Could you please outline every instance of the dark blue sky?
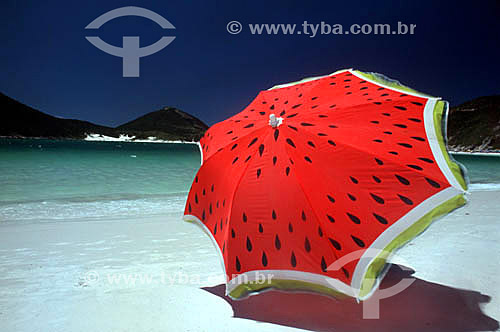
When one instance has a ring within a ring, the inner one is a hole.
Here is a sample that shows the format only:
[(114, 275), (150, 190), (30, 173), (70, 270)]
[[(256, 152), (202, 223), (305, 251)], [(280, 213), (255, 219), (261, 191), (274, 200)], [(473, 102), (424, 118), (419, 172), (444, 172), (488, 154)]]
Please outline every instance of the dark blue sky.
[[(454, 105), (478, 96), (500, 93), (500, 1), (270, 1), (31, 1), (4, 0), (1, 5), (2, 13), (1, 92), (52, 115), (86, 120), (105, 125), (117, 125), (164, 106), (175, 106), (212, 124), (240, 111), (262, 90), (277, 84), (330, 73), (338, 69), (351, 68), (382, 73), (416, 89), (445, 99)], [(317, 35), (314, 39), (304, 35), (250, 35), (247, 23), (294, 23), (300, 26), (304, 20), (313, 23), (343, 24), (346, 28), (352, 24), (397, 23), (416, 24), (415, 35)], [(141, 59), (140, 78), (122, 78), (122, 59), (104, 53), (93, 46), (84, 37), (88, 35), (97, 35), (110, 44), (121, 46), (123, 36), (140, 36), (142, 47), (153, 43), (164, 35), (173, 35), (177, 38), (160, 52)], [(122, 6), (140, 6), (156, 12), (171, 22), (177, 30), (163, 30), (154, 22), (138, 17), (122, 17), (109, 22), (93, 34), (84, 27), (103, 13)], [(243, 31), (236, 36), (226, 32), (226, 24), (233, 19), (243, 23)]]

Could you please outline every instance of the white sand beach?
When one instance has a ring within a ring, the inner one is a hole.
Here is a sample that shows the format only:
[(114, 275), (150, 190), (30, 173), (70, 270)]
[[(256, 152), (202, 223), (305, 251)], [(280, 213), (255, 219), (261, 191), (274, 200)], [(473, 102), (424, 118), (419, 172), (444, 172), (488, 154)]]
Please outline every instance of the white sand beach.
[(48, 221), (0, 222), (0, 330), (4, 332), (45, 331), (294, 331), (305, 330), (328, 331), (488, 331), (497, 329), (500, 318), (500, 287), (498, 282), (500, 249), (500, 191), (473, 191), (468, 205), (437, 221), (431, 228), (400, 251), (394, 261), (415, 271), (412, 275), (397, 265), (392, 266), (381, 288), (404, 277), (415, 279), (411, 286), (395, 296), (380, 301), (380, 320), (362, 319), (362, 305), (350, 299), (337, 300), (316, 294), (269, 292), (239, 301), (232, 301), (224, 297), (222, 269), (216, 253), (208, 237), (194, 225), (181, 221), (181, 212), (167, 216), (127, 219)]

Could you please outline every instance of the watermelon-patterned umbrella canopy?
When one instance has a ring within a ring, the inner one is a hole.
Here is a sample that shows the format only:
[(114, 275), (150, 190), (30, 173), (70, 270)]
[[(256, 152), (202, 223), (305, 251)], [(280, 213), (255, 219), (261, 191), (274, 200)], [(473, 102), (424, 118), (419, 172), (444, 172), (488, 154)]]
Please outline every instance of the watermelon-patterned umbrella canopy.
[[(447, 153), (444, 135), (448, 102), (415, 91), (381, 75), (353, 70), (342, 70), (329, 75), (277, 86), (262, 92), (240, 113), (211, 127), (200, 141), (203, 162), (194, 180), (186, 203), (184, 219), (199, 224), (212, 239), (220, 255), (227, 278), (226, 291), (231, 298), (241, 298), (264, 289), (309, 290), (333, 295), (343, 293), (361, 300), (368, 298), (377, 287), (382, 277), (386, 260), (391, 253), (426, 229), (433, 219), (465, 204), (464, 194), (467, 188), (464, 171)], [(335, 262), (342, 262), (341, 266), (333, 267)]]

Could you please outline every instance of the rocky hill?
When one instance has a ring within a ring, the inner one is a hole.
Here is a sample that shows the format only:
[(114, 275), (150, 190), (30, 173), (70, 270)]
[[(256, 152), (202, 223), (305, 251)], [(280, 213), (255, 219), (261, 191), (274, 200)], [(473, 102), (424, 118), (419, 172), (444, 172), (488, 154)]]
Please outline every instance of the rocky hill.
[(135, 120), (114, 128), (94, 124), (86, 121), (58, 118), (41, 112), (19, 102), (3, 94), (0, 94), (1, 107), (0, 136), (22, 138), (26, 137), (47, 138), (83, 139), (89, 134), (98, 134), (117, 138), (121, 135), (136, 136), (136, 138), (145, 138), (153, 136), (163, 140), (179, 140), (186, 141), (199, 140), (208, 127), (202, 121), (186, 113), (174, 108), (167, 108), (149, 113)]
[(480, 97), (451, 108), (448, 117), (448, 131), (447, 129), (449, 149), (457, 151), (464, 151), (487, 152), (493, 150), (500, 151), (500, 95)]

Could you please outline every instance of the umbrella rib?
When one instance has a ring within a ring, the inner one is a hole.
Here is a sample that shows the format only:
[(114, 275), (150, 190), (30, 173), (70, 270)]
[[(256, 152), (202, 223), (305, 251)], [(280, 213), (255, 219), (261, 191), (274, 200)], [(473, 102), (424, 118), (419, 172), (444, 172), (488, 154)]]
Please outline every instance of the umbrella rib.
[[(391, 159), (387, 159), (378, 155), (375, 154), (368, 150), (364, 150), (357, 147), (353, 145), (347, 143), (341, 140), (342, 141), (336, 141), (337, 144), (340, 144), (358, 151), (362, 153), (371, 155), (374, 159), (379, 157), (385, 159), (382, 161), (387, 162), (396, 165), (397, 165), (403, 169), (404, 169), (428, 178), (432, 178), (437, 181), (441, 181), (427, 174), (424, 175), (424, 174), (398, 162)], [(302, 129), (314, 138), (315, 136), (312, 132), (307, 129)], [(431, 154), (434, 159), (435, 157), (431, 150)], [(320, 137), (318, 138), (321, 140), (324, 138)], [(444, 182), (450, 185), (448, 181)]]
[[(293, 166), (295, 170), (295, 172), (293, 172), (297, 182), (299, 185), (300, 189), (302, 192), (315, 217), (318, 221), (318, 223), (322, 224), (321, 220), (316, 213), (310, 199), (309, 198), (302, 184), (298, 175), (297, 169), (292, 164), (292, 168)], [(333, 256), (334, 256), (337, 261), (339, 259), (335, 251), (332, 249)], [(285, 147), (285, 154), (286, 152), (288, 158), (292, 158), (291, 157), (288, 152), (288, 147)]]
[[(232, 207), (235, 195), (246, 172), (250, 165), (255, 159), (256, 158), (254, 158), (258, 151), (257, 146), (256, 146), (254, 152), (250, 161), (248, 162), (243, 171), (242, 174), (238, 180), (234, 190), (232, 194), (231, 193), (231, 198), (229, 204), (229, 211), (228, 220), (231, 221), (232, 213)], [(228, 232), (229, 227), (227, 227), (225, 233), (224, 239), (226, 242), (226, 249), (223, 257), (225, 261), (227, 261), (227, 257), (226, 256), (229, 251), (229, 244), (230, 242), (228, 238), (229, 234), (229, 230)], [(268, 131), (263, 137), (263, 142), (266, 142), (265, 141), (269, 135), (270, 131)], [(252, 132), (255, 132), (259, 129), (256, 130)]]

